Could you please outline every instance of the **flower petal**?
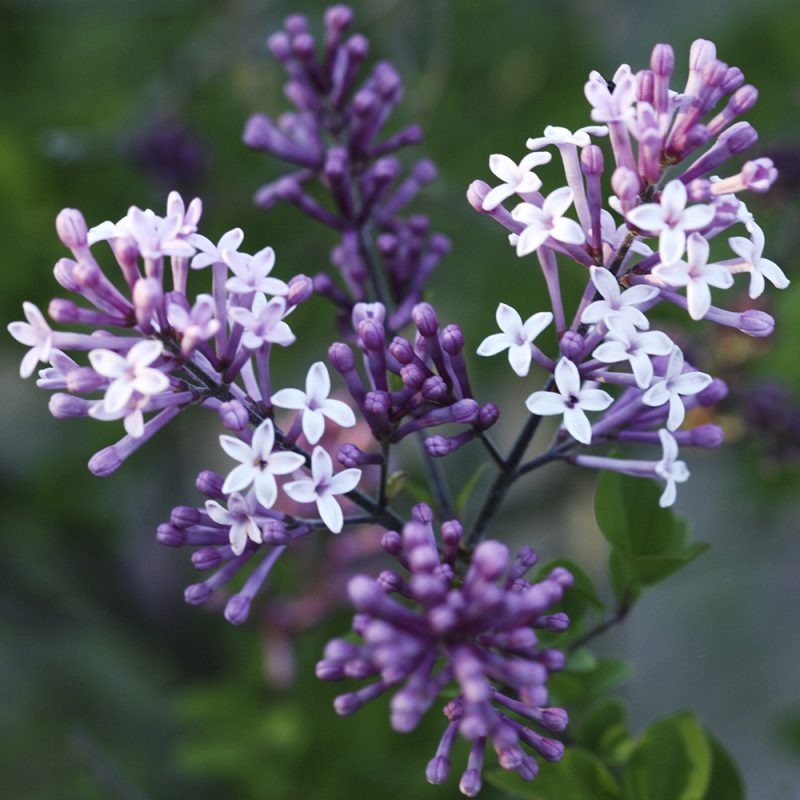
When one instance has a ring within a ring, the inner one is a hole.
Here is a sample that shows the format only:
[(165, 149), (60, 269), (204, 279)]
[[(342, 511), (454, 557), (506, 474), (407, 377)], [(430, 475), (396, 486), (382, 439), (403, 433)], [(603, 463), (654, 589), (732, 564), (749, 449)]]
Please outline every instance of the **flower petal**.
[(305, 504), (315, 502), (317, 498), (317, 494), (314, 481), (307, 477), (302, 479), (284, 484), (283, 489), (286, 494), (296, 502)]
[(320, 441), (325, 431), (325, 422), (323, 414), (320, 409), (306, 409), (302, 415), (302, 429), (306, 439), (309, 443), (313, 445)]
[(332, 399), (328, 399), (321, 404), (320, 409), (324, 415), (341, 427), (347, 428), (356, 426), (356, 417), (351, 407), (342, 401)]
[(334, 533), (340, 533), (343, 526), (343, 513), (339, 504), (331, 494), (325, 494), (317, 498), (317, 507), (321, 518), (330, 531)]
[(479, 356), (492, 356), (501, 352), (505, 349), (511, 346), (511, 341), (507, 335), (502, 333), (490, 335), (483, 340), (476, 351)]
[(280, 390), (271, 396), (271, 400), (272, 404), (280, 408), (299, 410), (307, 408), (308, 403), (308, 399), (305, 393), (297, 389), (290, 388)]
[(288, 474), (302, 467), (305, 463), (305, 458), (301, 454), (292, 452), (274, 452), (269, 455), (268, 462), (268, 469), (270, 473), (277, 475), (283, 475)]
[(591, 443), (591, 425), (584, 411), (577, 407), (565, 408), (564, 413), (564, 425), (567, 430), (577, 441), (587, 445)]
[(261, 471), (249, 464), (240, 464), (231, 471), (227, 476), (222, 487), (222, 493), (227, 494), (243, 491), (251, 484), (256, 476)]
[(533, 414), (544, 416), (563, 414), (565, 409), (565, 404), (564, 399), (559, 393), (548, 391), (537, 391), (529, 396), (525, 402), (527, 408)]
[(261, 469), (256, 472), (253, 483), (256, 498), (263, 507), (268, 509), (272, 507), (277, 499), (278, 491), (277, 484), (271, 471), (266, 469)]
[(334, 475), (329, 482), (328, 490), (330, 494), (337, 495), (345, 494), (355, 489), (360, 481), (362, 473), (361, 469), (346, 469)]
[(512, 344), (509, 348), (508, 357), (509, 363), (514, 372), (521, 377), (525, 377), (529, 373), (532, 355), (530, 344)]

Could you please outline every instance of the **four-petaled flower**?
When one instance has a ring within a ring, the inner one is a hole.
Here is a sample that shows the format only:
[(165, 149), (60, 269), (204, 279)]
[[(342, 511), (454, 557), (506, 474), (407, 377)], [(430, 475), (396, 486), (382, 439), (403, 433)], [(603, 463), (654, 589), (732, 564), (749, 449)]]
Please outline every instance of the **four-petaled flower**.
[(690, 477), (690, 473), (684, 461), (677, 460), (678, 452), (678, 446), (674, 437), (666, 429), (660, 429), (659, 436), (663, 450), (663, 459), (655, 464), (655, 472), (658, 477), (666, 481), (666, 486), (658, 502), (661, 507), (668, 507), (674, 504), (677, 492), (676, 484), (685, 482)]
[(504, 303), (499, 303), (496, 313), (496, 321), (502, 333), (490, 335), (484, 339), (478, 347), (477, 354), (483, 356), (495, 355), (508, 348), (509, 363), (516, 374), (523, 377), (529, 373), (532, 355), (531, 346), (535, 338), (549, 325), (553, 318), (552, 312), (539, 312), (531, 316), (523, 323), (520, 315), (515, 309)]
[(335, 496), (348, 493), (358, 485), (361, 477), (361, 469), (346, 469), (334, 474), (332, 461), (328, 453), (321, 446), (316, 446), (312, 452), (311, 467), (312, 475), (286, 484), (283, 489), (289, 497), (300, 503), (316, 503), (318, 511), (323, 522), (333, 534), (341, 532), (343, 525), (343, 512)]
[(213, 298), (205, 293), (197, 296), (193, 308), (189, 310), (179, 303), (173, 302), (168, 305), (167, 318), (171, 327), (182, 335), (181, 345), (184, 354), (189, 354), (199, 342), (207, 340), (217, 332), (220, 326), (219, 322), (215, 317), (215, 308)]
[(342, 427), (353, 427), (356, 423), (356, 418), (351, 408), (344, 402), (329, 398), (331, 386), (329, 374), (323, 362), (319, 361), (310, 366), (306, 379), (306, 391), (290, 388), (280, 390), (272, 396), (271, 402), (281, 408), (302, 410), (302, 430), (308, 442), (313, 445), (321, 439), (325, 431), (325, 416)]
[(233, 459), (240, 462), (227, 476), (222, 487), (223, 493), (241, 492), (253, 485), (257, 501), (265, 508), (271, 508), (277, 499), (278, 489), (274, 475), (286, 475), (303, 466), (305, 459), (301, 454), (290, 452), (272, 452), (276, 437), (271, 419), (265, 419), (253, 432), (251, 443), (248, 444), (233, 436), (221, 435), (219, 439), (222, 449)]
[(31, 348), (23, 358), (20, 367), (20, 374), (22, 378), (28, 378), (33, 372), (38, 362), (49, 363), (53, 346), (53, 333), (39, 309), (32, 303), (25, 301), (22, 306), (27, 322), (16, 321), (9, 324), (7, 328), (12, 337), (17, 341)]
[(162, 218), (149, 209), (144, 211), (134, 206), (129, 209), (127, 220), (127, 232), (136, 244), (142, 257), (149, 259), (157, 259), (166, 256), (189, 257), (194, 255), (195, 249), (181, 233), (185, 218), (173, 215)]
[(293, 344), (296, 338), (287, 324), (282, 320), (286, 313), (286, 303), (283, 297), (275, 297), (268, 301), (263, 292), (255, 295), (252, 310), (239, 306), (232, 306), (228, 312), (231, 319), (243, 327), (242, 344), (250, 350), (255, 350), (267, 343), (275, 343), (285, 347)]
[(500, 154), (494, 154), (490, 156), (489, 165), (493, 174), (503, 182), (488, 193), (483, 202), (483, 210), (491, 211), (514, 194), (523, 194), (538, 191), (543, 183), (531, 169), (549, 162), (551, 158), (550, 153), (529, 153), (517, 165), (510, 157)]
[(598, 346), (593, 353), (593, 357), (605, 363), (629, 362), (637, 385), (643, 389), (649, 388), (653, 378), (653, 367), (650, 356), (655, 355), (665, 356), (671, 352), (674, 345), (667, 335), (659, 331), (639, 331), (628, 320), (610, 318), (607, 323), (609, 330), (605, 341)]
[(725, 266), (718, 264), (708, 264), (709, 243), (702, 235), (695, 233), (689, 237), (687, 248), (687, 261), (680, 260), (670, 265), (660, 264), (654, 268), (652, 274), (655, 279), (671, 287), (686, 287), (687, 305), (690, 317), (694, 320), (701, 320), (709, 310), (711, 303), (710, 286), (726, 289), (733, 285), (733, 276)]
[(144, 397), (148, 397), (165, 391), (169, 388), (169, 380), (166, 374), (150, 365), (160, 357), (163, 351), (162, 343), (155, 340), (144, 340), (134, 345), (125, 356), (107, 349), (97, 349), (89, 352), (89, 360), (96, 373), (110, 380), (103, 399), (103, 407), (106, 412), (113, 415), (125, 408), (136, 393)]
[(512, 210), (513, 219), (526, 225), (516, 241), (517, 255), (524, 256), (539, 248), (550, 237), (564, 243), (578, 245), (585, 241), (584, 232), (578, 223), (563, 216), (573, 201), (572, 190), (566, 186), (555, 190), (545, 199), (541, 208), (530, 203), (521, 203)]
[(577, 129), (574, 133), (565, 127), (548, 125), (544, 128), (543, 136), (528, 139), (526, 145), (530, 150), (537, 150), (550, 145), (560, 146), (565, 145), (570, 145), (578, 147), (584, 147), (591, 143), (590, 136), (604, 136), (608, 134), (608, 128), (604, 126), (587, 126)]
[(668, 265), (680, 259), (686, 247), (687, 233), (699, 230), (710, 225), (715, 216), (714, 206), (709, 204), (697, 204), (687, 208), (687, 191), (682, 181), (673, 179), (663, 188), (659, 203), (648, 203), (635, 207), (627, 213), (627, 221), (638, 229), (659, 235), (659, 254), (663, 264)]
[(558, 393), (550, 391), (537, 391), (530, 395), (526, 401), (526, 406), (531, 413), (544, 416), (562, 414), (564, 419), (564, 425), (571, 436), (580, 442), (587, 445), (591, 443), (591, 425), (584, 411), (603, 411), (613, 403), (613, 398), (605, 391), (598, 389), (582, 389), (579, 371), (574, 362), (562, 357), (555, 367), (555, 380)]
[(257, 544), (262, 542), (262, 531), (254, 517), (256, 510), (256, 501), (251, 491), (244, 496), (238, 492), (232, 492), (227, 501), (227, 509), (215, 500), (207, 500), (205, 504), (206, 511), (211, 519), (220, 526), (230, 527), (229, 540), (233, 553), (238, 556), (243, 552), (248, 539)]
[(223, 252), (232, 253), (237, 251), (243, 240), (244, 234), (240, 228), (234, 228), (224, 234), (216, 245), (203, 235), (195, 233), (189, 237), (190, 243), (199, 251), (192, 260), (191, 265), (192, 269), (201, 269), (219, 263), (224, 263)]
[(235, 275), (227, 280), (225, 287), (229, 292), (242, 295), (256, 292), (260, 292), (272, 295), (287, 295), (289, 288), (285, 282), (269, 275), (275, 263), (275, 253), (271, 247), (266, 247), (253, 256), (233, 251), (223, 250), (221, 255)]
[(618, 281), (610, 271), (593, 265), (590, 269), (592, 282), (603, 299), (591, 302), (581, 314), (581, 322), (588, 324), (606, 323), (610, 320), (622, 319), (639, 328), (645, 329), (649, 328), (649, 321), (644, 314), (637, 306), (646, 303), (659, 295), (658, 288), (642, 285), (631, 287), (621, 293)]
[(667, 421), (667, 430), (674, 431), (682, 424), (685, 414), (684, 404), (681, 397), (697, 394), (708, 386), (712, 380), (711, 375), (693, 370), (684, 372), (684, 357), (680, 348), (675, 346), (669, 356), (667, 362), (664, 375), (656, 379), (642, 397), (642, 403), (652, 407), (659, 407), (669, 402), (669, 409)]
[(749, 269), (750, 277), (749, 296), (754, 299), (760, 296), (763, 292), (766, 278), (777, 288), (782, 289), (786, 288), (790, 282), (781, 269), (775, 262), (762, 257), (765, 240), (762, 229), (753, 223), (749, 226), (751, 231), (751, 239), (743, 237), (731, 237), (728, 241), (732, 250), (743, 259)]
[(636, 80), (628, 64), (623, 64), (616, 71), (611, 82), (607, 81), (598, 71), (592, 71), (584, 88), (585, 95), (592, 107), (591, 118), (597, 122), (610, 122), (620, 120), (628, 121), (634, 117), (635, 113), (633, 105), (636, 100)]

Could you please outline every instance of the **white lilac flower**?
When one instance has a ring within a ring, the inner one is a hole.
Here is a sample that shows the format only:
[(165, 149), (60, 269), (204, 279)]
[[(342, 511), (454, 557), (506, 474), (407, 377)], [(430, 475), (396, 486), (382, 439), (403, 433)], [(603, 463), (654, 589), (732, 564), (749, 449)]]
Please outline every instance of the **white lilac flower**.
[(320, 518), (333, 533), (341, 532), (343, 525), (343, 512), (335, 496), (345, 494), (355, 489), (359, 482), (362, 474), (360, 469), (346, 469), (334, 474), (332, 461), (328, 453), (322, 447), (316, 446), (312, 454), (311, 465), (312, 475), (286, 484), (283, 488), (288, 496), (300, 503), (316, 503)]
[(741, 237), (731, 237), (728, 241), (731, 248), (745, 263), (750, 274), (749, 296), (754, 299), (760, 296), (764, 292), (766, 278), (777, 288), (782, 289), (786, 288), (790, 282), (779, 266), (775, 262), (762, 257), (765, 239), (762, 229), (753, 222), (750, 226), (751, 238)]
[(652, 276), (661, 283), (673, 287), (686, 287), (687, 305), (690, 317), (695, 320), (700, 320), (705, 316), (711, 306), (711, 296), (710, 287), (726, 289), (733, 285), (733, 276), (725, 266), (718, 264), (708, 264), (709, 243), (702, 235), (695, 233), (689, 237), (687, 248), (687, 261), (680, 260), (670, 265), (660, 264), (653, 269)]
[(541, 208), (530, 203), (521, 203), (512, 210), (513, 219), (524, 224), (525, 228), (519, 235), (516, 244), (518, 256), (524, 256), (539, 248), (550, 237), (564, 243), (578, 245), (585, 241), (584, 232), (578, 223), (563, 216), (573, 201), (573, 195), (571, 189), (565, 186), (555, 190), (545, 199)]
[(229, 535), (230, 544), (234, 554), (238, 556), (244, 551), (248, 539), (257, 544), (262, 543), (262, 531), (255, 518), (256, 504), (253, 494), (249, 492), (244, 496), (238, 492), (232, 492), (227, 501), (227, 509), (215, 500), (206, 500), (205, 505), (206, 512), (215, 523), (230, 528)]
[(549, 162), (551, 158), (550, 153), (529, 153), (517, 164), (510, 158), (501, 154), (494, 154), (490, 156), (489, 165), (493, 174), (503, 182), (488, 193), (483, 202), (483, 209), (490, 212), (514, 194), (521, 194), (538, 191), (543, 183), (533, 171), (533, 168)]
[(102, 421), (112, 421), (123, 419), (123, 423), (126, 433), (134, 439), (140, 439), (144, 432), (144, 419), (143, 412), (148, 400), (146, 396), (132, 395), (121, 408), (109, 411), (102, 400), (93, 403), (89, 409), (89, 414), (92, 418)]
[(272, 452), (276, 437), (271, 419), (265, 419), (253, 432), (251, 443), (248, 444), (233, 436), (221, 435), (219, 439), (222, 449), (233, 459), (240, 462), (227, 476), (222, 487), (222, 492), (226, 494), (243, 491), (253, 485), (256, 499), (264, 508), (271, 508), (277, 499), (278, 489), (274, 475), (286, 475), (302, 467), (305, 462), (303, 455), (292, 452)]
[(184, 352), (191, 352), (198, 342), (208, 340), (219, 330), (220, 324), (215, 317), (215, 305), (211, 295), (199, 294), (191, 310), (187, 310), (182, 304), (170, 302), (167, 309), (167, 318), (171, 327), (182, 335), (182, 348)]
[(177, 191), (171, 191), (168, 196), (166, 209), (168, 217), (172, 216), (180, 220), (179, 229), (179, 234), (187, 237), (195, 233), (197, 229), (197, 225), (202, 215), (202, 202), (200, 198), (196, 197), (192, 200), (187, 209), (182, 197)]
[(160, 217), (149, 209), (144, 211), (134, 206), (129, 209), (127, 218), (128, 222), (127, 228), (130, 236), (134, 241), (143, 257), (149, 259), (156, 259), (166, 256), (191, 257), (195, 254), (195, 249), (186, 238), (181, 237), (180, 230), (184, 223), (183, 219), (176, 216)]
[[(615, 254), (631, 232), (628, 226), (624, 223), (618, 226), (612, 214), (603, 208), (601, 212), (601, 240), (608, 246), (607, 257)], [(630, 252), (647, 257), (653, 254), (652, 248), (639, 238), (634, 238), (629, 247)], [(609, 200), (610, 204), (620, 199), (613, 195)]]
[(499, 303), (496, 313), (496, 321), (502, 333), (493, 334), (485, 338), (478, 347), (477, 354), (483, 356), (495, 355), (508, 348), (508, 361), (516, 374), (523, 377), (528, 374), (532, 357), (531, 346), (536, 337), (549, 325), (553, 318), (552, 312), (538, 312), (527, 319), (524, 323), (516, 310), (504, 303)]
[(603, 411), (613, 403), (613, 399), (607, 392), (597, 389), (582, 389), (579, 371), (573, 362), (565, 358), (561, 358), (555, 368), (555, 379), (558, 392), (540, 391), (531, 394), (526, 401), (526, 406), (531, 413), (539, 415), (563, 415), (565, 429), (578, 441), (584, 444), (591, 444), (591, 425), (584, 411)]
[(231, 319), (243, 327), (242, 344), (250, 350), (256, 350), (266, 343), (274, 343), (284, 346), (290, 346), (296, 338), (287, 324), (282, 321), (287, 312), (285, 298), (278, 296), (268, 301), (264, 293), (257, 293), (254, 299), (252, 310), (239, 306), (232, 306), (228, 312)]
[(592, 71), (584, 88), (585, 95), (592, 107), (591, 118), (597, 122), (610, 122), (618, 120), (628, 121), (633, 118), (635, 111), (633, 105), (636, 100), (636, 80), (628, 64), (623, 64), (616, 71), (613, 77), (613, 89), (609, 88), (609, 83), (598, 71)]
[(544, 128), (543, 136), (528, 139), (526, 145), (530, 150), (537, 150), (550, 145), (558, 146), (565, 145), (572, 145), (578, 147), (584, 147), (591, 143), (590, 136), (605, 136), (609, 133), (607, 126), (586, 126), (578, 129), (573, 133), (564, 127), (548, 125)]
[(593, 265), (590, 269), (592, 282), (603, 299), (591, 302), (581, 314), (581, 322), (587, 324), (607, 323), (609, 319), (622, 319), (639, 328), (645, 329), (649, 328), (649, 321), (644, 314), (637, 306), (645, 303), (656, 297), (660, 291), (655, 287), (640, 285), (629, 288), (621, 292), (618, 281), (610, 271)]
[(240, 228), (234, 228), (224, 234), (216, 245), (206, 237), (200, 234), (194, 234), (189, 237), (189, 242), (199, 251), (192, 260), (191, 265), (192, 269), (201, 269), (219, 263), (224, 263), (223, 251), (231, 253), (237, 251), (243, 240), (244, 234)]
[(115, 223), (108, 220), (102, 222), (88, 230), (87, 235), (87, 242), (90, 246), (98, 242), (118, 238), (131, 238), (131, 234), (129, 226), (129, 221), (127, 215)]
[(608, 322), (608, 331), (605, 341), (598, 346), (593, 353), (593, 357), (605, 363), (629, 362), (637, 384), (642, 389), (648, 388), (652, 381), (654, 371), (650, 356), (654, 355), (667, 356), (672, 350), (674, 345), (667, 335), (659, 331), (639, 331), (628, 320), (610, 318)]
[(25, 301), (22, 306), (27, 322), (17, 321), (10, 323), (7, 328), (12, 337), (22, 344), (31, 348), (23, 358), (20, 367), (20, 376), (27, 379), (33, 372), (38, 362), (49, 363), (53, 346), (53, 333), (39, 309), (32, 303)]
[(675, 346), (669, 356), (663, 376), (658, 377), (647, 390), (642, 397), (642, 402), (646, 405), (653, 407), (659, 407), (667, 403), (669, 404), (667, 427), (669, 431), (673, 431), (680, 427), (685, 417), (685, 410), (683, 401), (680, 397), (695, 395), (707, 387), (712, 381), (711, 375), (693, 370), (684, 372), (684, 357), (680, 348)]
[(289, 288), (285, 282), (269, 275), (275, 264), (275, 253), (271, 247), (266, 247), (254, 255), (250, 255), (233, 251), (223, 250), (221, 254), (224, 261), (233, 270), (234, 276), (227, 280), (225, 287), (229, 292), (240, 294), (247, 294), (255, 292), (284, 296), (288, 293)]
[(713, 205), (696, 204), (687, 208), (687, 189), (679, 179), (668, 182), (662, 191), (659, 203), (649, 203), (638, 206), (627, 213), (627, 221), (637, 228), (659, 236), (659, 254), (664, 265), (675, 263), (684, 253), (688, 233), (707, 227), (713, 220), (716, 214)]
[(302, 430), (308, 442), (313, 445), (317, 443), (324, 434), (326, 417), (342, 427), (353, 427), (356, 423), (356, 418), (351, 408), (344, 402), (329, 398), (331, 386), (329, 374), (323, 362), (319, 361), (311, 365), (306, 377), (305, 392), (292, 388), (283, 389), (272, 395), (271, 402), (278, 407), (302, 411)]
[(121, 411), (129, 402), (135, 393), (144, 397), (148, 397), (166, 391), (169, 387), (169, 380), (166, 374), (150, 365), (160, 357), (163, 351), (162, 343), (155, 340), (143, 340), (132, 347), (125, 356), (107, 349), (97, 349), (89, 352), (89, 361), (96, 372), (110, 381), (103, 400), (104, 410), (111, 415)]
[(39, 370), (36, 386), (43, 389), (50, 390), (64, 389), (67, 388), (67, 375), (74, 370), (79, 369), (79, 364), (60, 350), (52, 349), (49, 360), (50, 366)]
[(655, 466), (655, 472), (658, 477), (666, 481), (666, 486), (658, 502), (661, 507), (668, 507), (674, 504), (677, 492), (676, 484), (685, 482), (690, 477), (690, 473), (684, 461), (678, 459), (678, 446), (674, 437), (666, 429), (660, 429), (659, 436), (663, 450), (663, 457)]

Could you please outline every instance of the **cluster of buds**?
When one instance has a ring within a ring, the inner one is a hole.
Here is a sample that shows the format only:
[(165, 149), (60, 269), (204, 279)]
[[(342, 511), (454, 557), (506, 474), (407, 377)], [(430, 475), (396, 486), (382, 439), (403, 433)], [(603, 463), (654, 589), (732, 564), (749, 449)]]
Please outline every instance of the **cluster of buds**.
[[(357, 369), (354, 349), (342, 342), (334, 343), (329, 350), (330, 363), (343, 376), (352, 397), (378, 442), (397, 443), (410, 434), (447, 424), (463, 425), (467, 428), (454, 436), (433, 435), (425, 439), (425, 448), (430, 455), (437, 457), (448, 455), (492, 426), (498, 420), (499, 412), (493, 402), (482, 406), (473, 397), (463, 354), (464, 336), (459, 326), (452, 324), (441, 327), (435, 311), (429, 303), (419, 303), (411, 310), (416, 332), (413, 343), (403, 336), (396, 336), (388, 343), (385, 329), (386, 311), (381, 303), (359, 303), (354, 306), (352, 320), (358, 347), (362, 351), (366, 382)], [(339, 450), (338, 456), (341, 463), (349, 467), (383, 463), (382, 454), (365, 452), (349, 442)], [(402, 388), (393, 390), (391, 376), (398, 376)]]
[[(767, 281), (782, 289), (790, 283), (778, 265), (763, 257), (764, 234), (739, 196), (742, 191), (767, 192), (778, 173), (766, 157), (746, 162), (734, 176), (719, 177), (711, 173), (755, 142), (758, 136), (748, 122), (734, 120), (753, 106), (758, 91), (745, 83), (741, 71), (718, 60), (713, 43), (698, 39), (691, 47), (688, 81), (680, 94), (669, 89), (675, 58), (669, 45), (655, 46), (650, 67), (635, 74), (623, 64), (609, 82), (593, 71), (584, 89), (596, 124), (574, 131), (549, 125), (542, 136), (528, 140), (529, 154), (518, 163), (498, 153), (490, 158), (490, 169), (503, 183), (493, 188), (478, 180), (470, 186), (467, 197), (475, 209), (504, 225), (520, 258), (536, 252), (553, 310), (533, 314), (524, 323), (518, 311), (503, 303), (496, 312), (500, 333), (485, 338), (477, 352), (488, 357), (507, 349), (510, 365), (519, 376), (527, 376), (533, 362), (554, 375), (545, 391), (532, 392), (526, 403), (531, 414), (563, 416), (558, 452), (577, 465), (663, 479), (666, 483), (661, 505), (674, 503), (677, 483), (688, 479), (688, 468), (678, 457), (678, 444), (712, 447), (722, 443), (722, 429), (709, 425), (679, 431), (689, 408), (716, 404), (728, 392), (724, 382), (698, 370), (664, 332), (650, 329), (649, 311), (665, 301), (688, 311), (690, 318), (715, 322), (757, 337), (769, 336), (774, 328), (773, 318), (761, 310), (729, 311), (712, 304), (711, 288), (730, 289), (737, 274), (748, 274), (750, 298), (758, 298)], [(574, 452), (577, 448), (612, 441), (661, 444), (662, 458), (655, 460), (616, 459)], [(566, 315), (559, 278), (559, 258), (566, 258), (586, 271), (587, 286), (571, 318)], [(563, 162), (566, 184), (544, 196), (534, 168), (551, 160), (544, 147), (556, 147)], [(727, 238), (733, 257), (710, 263), (710, 241), (733, 226), (743, 226), (746, 235)], [(613, 192), (604, 203), (602, 179), (606, 169), (603, 151), (591, 138), (609, 137), (614, 160), (610, 183)], [(553, 322), (559, 351), (549, 357), (533, 341)], [(502, 204), (512, 196), (520, 200), (509, 210)], [(603, 412), (592, 423), (586, 412)], [(566, 216), (572, 206), (578, 219)], [(713, 111), (727, 97), (723, 109)]]
[[(345, 291), (326, 274), (315, 276), (315, 290), (338, 304), (345, 324), (353, 304), (374, 296), (396, 306), (386, 322), (393, 332), (408, 323), (413, 306), (421, 300), (425, 282), (450, 247), (448, 238), (440, 234), (431, 234), (429, 220), (424, 215), (398, 216), (424, 186), (436, 178), (436, 169), (429, 160), (417, 161), (405, 178), (395, 151), (422, 141), (421, 129), (414, 124), (385, 137), (381, 134), (403, 94), (402, 78), (391, 64), (382, 61), (374, 65), (360, 85), (356, 85), (369, 50), (367, 40), (359, 34), (347, 35), (353, 11), (339, 4), (326, 11), (324, 45), (318, 49), (305, 17), (296, 14), (285, 19), (285, 30), (271, 35), (267, 45), (286, 71), (285, 95), (296, 108), (274, 120), (264, 114), (254, 114), (247, 123), (243, 137), (246, 144), (298, 167), (295, 171), (260, 188), (254, 197), (257, 205), (266, 210), (280, 200), (289, 201), (310, 217), (335, 231), (340, 240), (331, 253), (331, 262), (343, 280)], [(303, 188), (310, 182), (320, 182), (331, 201), (326, 207)]]
[(465, 576), (457, 577), (456, 562), (463, 528), (456, 519), (440, 525), (440, 544), (435, 535), (431, 508), (420, 503), (401, 532), (388, 531), (381, 542), (409, 576), (387, 569), (376, 580), (360, 574), (349, 581), (348, 592), (357, 612), (352, 628), (364, 643), (339, 638), (331, 641), (317, 667), (317, 676), (325, 680), (377, 678), (365, 687), (336, 697), (334, 706), (338, 714), (348, 715), (384, 693), (395, 690), (390, 704), (392, 728), (408, 733), (453, 682), (458, 694), (443, 706), (447, 724), (439, 745), (425, 772), (430, 783), (446, 782), (451, 768), (451, 752), (459, 733), (471, 742), (467, 767), (460, 780), (460, 790), (469, 797), (478, 794), (487, 744), (496, 751), (500, 765), (529, 781), (540, 771), (536, 760), (522, 746), (527, 745), (547, 761), (558, 761), (563, 754), (563, 744), (536, 731), (534, 726), (557, 732), (566, 728), (567, 716), (563, 709), (547, 707), (547, 679), (550, 672), (563, 668), (563, 652), (538, 646), (535, 629), (562, 632), (570, 622), (564, 613), (548, 613), (572, 583), (572, 575), (558, 567), (538, 583), (523, 578), (538, 558), (530, 548), (523, 548), (512, 561), (506, 545), (489, 539), (476, 548)]

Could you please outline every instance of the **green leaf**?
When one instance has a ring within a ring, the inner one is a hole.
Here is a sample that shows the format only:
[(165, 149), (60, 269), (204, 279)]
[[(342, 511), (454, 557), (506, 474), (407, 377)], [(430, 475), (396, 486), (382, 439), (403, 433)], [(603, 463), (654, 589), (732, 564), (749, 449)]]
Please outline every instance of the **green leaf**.
[(712, 750), (712, 769), (709, 785), (704, 796), (704, 800), (745, 800), (745, 788), (735, 763), (730, 755), (710, 732), (706, 729), (706, 735)]
[(481, 477), (487, 469), (491, 467), (491, 462), (483, 461), (466, 482), (456, 497), (456, 511), (461, 514), (470, 498)]
[(703, 800), (710, 783), (712, 768), (712, 751), (703, 729), (690, 712), (681, 712), (656, 722), (647, 729), (638, 740), (623, 772), (624, 797), (628, 800)]
[(532, 782), (525, 782), (515, 773), (502, 770), (492, 770), (486, 773), (487, 782), (516, 797), (537, 800), (621, 800), (622, 796), (619, 785), (614, 777), (597, 757), (577, 747), (572, 747), (567, 749), (562, 760), (557, 763), (540, 762), (540, 773)]
[(621, 764), (627, 759), (632, 745), (632, 740), (628, 730), (626, 708), (618, 699), (609, 698), (602, 701), (589, 712), (578, 729), (577, 738), (578, 744), (613, 764)]
[(409, 474), (407, 471), (396, 471), (389, 475), (386, 482), (386, 491), (385, 489), (386, 498), (390, 501), (394, 499), (401, 492), (408, 482)]
[(572, 712), (581, 713), (629, 678), (631, 671), (630, 663), (616, 659), (598, 659), (592, 668), (587, 669), (583, 663), (579, 669), (572, 668), (569, 661), (565, 670), (550, 676), (549, 687), (555, 704), (567, 707)]

